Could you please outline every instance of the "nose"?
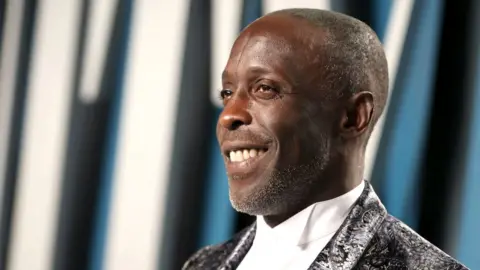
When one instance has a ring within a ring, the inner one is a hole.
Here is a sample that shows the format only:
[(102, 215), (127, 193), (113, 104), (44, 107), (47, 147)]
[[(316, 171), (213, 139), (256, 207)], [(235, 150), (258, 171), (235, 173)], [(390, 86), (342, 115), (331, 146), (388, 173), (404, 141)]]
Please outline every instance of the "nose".
[(251, 124), (252, 120), (252, 115), (247, 111), (248, 103), (248, 99), (244, 98), (242, 99), (238, 99), (232, 100), (226, 104), (219, 118), (219, 124), (226, 129), (231, 130), (239, 129), (238, 128), (243, 125), (247, 125)]

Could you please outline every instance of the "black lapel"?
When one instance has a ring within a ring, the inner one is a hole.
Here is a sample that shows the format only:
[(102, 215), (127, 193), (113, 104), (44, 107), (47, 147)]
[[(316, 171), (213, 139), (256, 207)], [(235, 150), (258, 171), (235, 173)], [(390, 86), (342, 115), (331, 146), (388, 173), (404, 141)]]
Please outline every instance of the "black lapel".
[(225, 270), (236, 269), (245, 256), (252, 245), (255, 237), (256, 229), (256, 221), (250, 227), (246, 229), (245, 233), (239, 238), (238, 242), (234, 248), (229, 254), (223, 263), (218, 269)]
[(350, 211), (346, 219), (337, 232), (311, 265), (308, 270), (340, 270), (352, 269), (360, 258), (369, 243), (387, 215), (386, 209), (382, 204), (368, 181), (365, 181), (365, 189)]

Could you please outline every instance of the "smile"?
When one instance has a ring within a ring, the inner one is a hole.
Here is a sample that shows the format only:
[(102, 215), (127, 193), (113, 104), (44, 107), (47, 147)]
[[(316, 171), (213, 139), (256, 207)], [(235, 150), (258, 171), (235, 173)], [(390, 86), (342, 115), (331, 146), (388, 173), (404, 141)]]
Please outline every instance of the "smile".
[(267, 143), (246, 142), (234, 141), (230, 141), (228, 142), (224, 142), (221, 148), (224, 156), (227, 173), (230, 175), (243, 176), (250, 175), (253, 173), (263, 171), (259, 168), (264, 168), (267, 164), (264, 162), (270, 162), (264, 157), (268, 157), (269, 150), (269, 144)]
[(228, 155), (225, 155), (226, 163), (226, 169), (228, 174), (232, 176), (242, 176), (242, 178), (249, 176), (253, 173), (263, 171), (259, 168), (263, 168), (266, 164), (262, 164), (268, 159), (263, 158), (269, 153), (268, 148), (236, 148), (238, 149), (227, 151)]
[(234, 163), (238, 163), (250, 160), (254, 160), (254, 159), (262, 157), (267, 149), (265, 149), (261, 148), (261, 149), (252, 148), (250, 149), (242, 149), (229, 151), (228, 155), (227, 157), (230, 162)]

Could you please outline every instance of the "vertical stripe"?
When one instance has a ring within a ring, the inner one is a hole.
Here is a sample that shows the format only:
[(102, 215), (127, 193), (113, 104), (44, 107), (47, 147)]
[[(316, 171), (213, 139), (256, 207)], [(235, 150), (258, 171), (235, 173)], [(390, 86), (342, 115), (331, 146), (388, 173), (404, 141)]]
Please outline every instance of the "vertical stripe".
[(120, 36), (118, 41), (119, 45), (118, 50), (118, 62), (111, 65), (117, 65), (117, 69), (112, 79), (114, 83), (111, 104), (108, 113), (106, 135), (102, 160), (102, 168), (100, 174), (100, 181), (98, 189), (96, 210), (94, 214), (95, 221), (93, 225), (93, 230), (91, 242), (89, 269), (95, 270), (99, 270), (103, 269), (105, 252), (111, 196), (116, 155), (117, 151), (118, 129), (120, 119), (121, 103), (123, 98), (124, 78), (128, 40), (130, 34), (132, 10), (132, 0), (120, 0), (118, 6), (116, 22), (115, 23)]
[(183, 53), (181, 79), (179, 94), (179, 105), (176, 111), (175, 135), (169, 177), (169, 183), (165, 219), (160, 245), (159, 269), (180, 269), (188, 258), (198, 249), (197, 245), (200, 235), (203, 205), (202, 204), (204, 196), (203, 190), (205, 186), (205, 177), (207, 169), (209, 142), (211, 138), (210, 129), (205, 127), (206, 123), (210, 123), (213, 111), (210, 94), (211, 90), (211, 10), (211, 0), (197, 0), (190, 2), (185, 44)]
[[(390, 101), (393, 92), (399, 64), (401, 58), (408, 29), (410, 24), (412, 11), (413, 10), (414, 0), (404, 0), (402, 1), (394, 1), (392, 4), (391, 11), (384, 36), (384, 48), (388, 64), (389, 80), (389, 91), (386, 105), (383, 114), (379, 119), (372, 133), (367, 146), (365, 157), (365, 179), (371, 179), (373, 168), (374, 170), (375, 160), (383, 132), (385, 119), (387, 115)], [(382, 13), (388, 13), (387, 10), (382, 10)], [(379, 23), (377, 23), (377, 27), (381, 29)], [(377, 22), (381, 20), (382, 19), (378, 19)]]
[(242, 1), (236, 0), (228, 2), (221, 0), (212, 0), (212, 20), (211, 22), (212, 40), (211, 97), (215, 112), (207, 127), (210, 129), (208, 142), (210, 146), (208, 153), (208, 161), (204, 191), (205, 200), (200, 227), (200, 237), (197, 248), (223, 241), (229, 238), (233, 231), (233, 226), (234, 212), (230, 205), (228, 194), (228, 184), (223, 159), (221, 156), (215, 133), (216, 124), (220, 110), (221, 103), (218, 94), (221, 87), (221, 74), (227, 62), (230, 52), (232, 46), (240, 28)]
[(133, 13), (132, 36), (125, 81), (125, 97), (122, 102), (121, 120), (117, 154), (115, 164), (112, 200), (105, 256), (105, 268), (118, 270), (127, 269), (155, 269), (158, 255), (158, 240), (162, 241), (159, 233), (163, 230), (163, 221), (165, 210), (165, 200), (173, 138), (173, 134), (180, 75), (181, 54), (183, 49), (185, 24), (188, 14), (187, 9), (189, 1), (134, 1)]
[(231, 48), (237, 35), (241, 20), (240, 19), (242, 4), (242, 0), (232, 0), (228, 1), (220, 0), (212, 0), (212, 18), (211, 25), (212, 37), (212, 63), (211, 80), (212, 84), (211, 93), (211, 100), (214, 105), (218, 107), (222, 106), (218, 93), (222, 86), (220, 76), (227, 62)]
[(218, 144), (215, 132), (216, 122), (221, 111), (217, 109), (215, 115), (210, 124), (209, 128), (211, 131), (210, 135), (209, 164), (208, 163), (205, 191), (205, 206), (202, 217), (201, 230), (201, 235), (198, 248), (222, 242), (230, 238), (234, 230), (234, 223), (235, 213), (231, 205), (229, 200), (228, 181), (220, 148)]
[(13, 108), (17, 75), (21, 41), (24, 6), (24, 1), (20, 0), (11, 3), (7, 6), (5, 24), (5, 36), (2, 41), (3, 45), (0, 66), (0, 208), (1, 210), (4, 194), (3, 189), (5, 185), (7, 166), (11, 122), (13, 115)]
[(80, 97), (87, 103), (96, 100), (101, 89), (100, 85), (106, 61), (108, 49), (107, 45), (111, 35), (116, 8), (117, 4), (117, 0), (94, 0), (89, 3), (89, 9), (90, 11), (88, 16), (87, 33), (83, 64), (84, 67), (81, 74), (80, 85)]
[[(467, 30), (471, 5), (475, 0), (451, 2), (445, 0), (443, 9), (441, 33), (439, 43), (438, 66), (436, 70), (434, 100), (428, 125), (429, 135), (423, 146), (423, 157), (421, 171), (421, 181), (417, 189), (421, 191), (421, 200), (416, 206), (419, 211), (419, 226), (417, 230), (421, 235), (437, 246), (443, 249), (450, 247), (448, 241), (458, 235), (454, 233), (456, 229), (448, 228), (453, 224), (458, 225), (461, 193), (464, 172), (463, 167), (466, 162), (466, 156), (469, 122), (468, 100), (471, 96), (470, 82), (466, 77), (471, 73), (467, 66), (472, 56), (467, 47), (470, 34)], [(453, 249), (449, 249), (446, 253), (453, 254)]]
[(431, 0), (415, 1), (412, 16), (412, 20), (407, 36), (406, 43), (395, 84), (395, 92), (393, 92), (391, 107), (387, 116), (388, 121), (385, 126), (386, 136), (384, 152), (379, 153), (378, 175), (373, 176), (383, 180), (383, 187), (380, 191), (383, 201), (390, 212), (415, 229), (418, 225), (418, 204), (420, 163), (422, 159), (422, 147), (425, 142), (426, 127), (430, 116), (431, 98), (433, 86), (433, 77), (436, 66), (436, 61), (439, 37), (440, 23), (443, 7), (443, 1)]
[(480, 165), (480, 81), (480, 3), (477, 1), (472, 1), (474, 7), (471, 11), (470, 16), (470, 23), (471, 31), (469, 36), (471, 39), (467, 49), (469, 52), (469, 60), (471, 62), (468, 79), (471, 84), (466, 86), (471, 90), (470, 98), (465, 100), (464, 104), (469, 107), (470, 117), (470, 124), (468, 136), (468, 145), (465, 150), (465, 154), (467, 158), (464, 168), (464, 176), (463, 191), (461, 197), (457, 198), (461, 201), (461, 205), (459, 223), (459, 235), (455, 252), (455, 256), (468, 267), (472, 269), (480, 269), (480, 259), (478, 251), (478, 245), (480, 238), (479, 227), (480, 229)]
[(36, 22), (35, 44), (32, 62), (32, 73), (27, 100), (27, 107), (25, 123), (25, 133), (22, 139), (22, 153), (20, 163), (18, 185), (13, 217), (11, 250), (8, 269), (16, 270), (31, 269), (51, 269), (51, 263), (59, 203), (60, 187), (67, 133), (68, 105), (71, 97), (74, 51), (79, 21), (80, 1), (75, 4), (50, 0), (40, 2), (39, 9), (39, 15)]
[[(4, 11), (6, 16), (2, 53), (7, 53), (1, 58), (0, 77), (0, 109), (6, 109), (0, 112), (0, 162), (0, 186), (1, 184), (0, 207), (1, 214), (0, 221), (0, 269), (6, 268), (7, 252), (11, 236), (11, 218), (13, 209), (14, 193), (15, 195), (20, 149), (20, 143), (22, 135), (23, 125), (23, 119), (29, 73), (30, 54), (32, 45), (33, 29), (33, 24), (35, 19), (36, 1), (16, 1), (8, 6), (8, 11)], [(7, 103), (2, 104), (3, 101)]]
[[(129, 12), (124, 11), (129, 8), (126, 1), (119, 2), (109, 8), (114, 10), (101, 10), (104, 14), (96, 14), (97, 20), (90, 20), (90, 14), (98, 7), (85, 0), (82, 17), (82, 27), (79, 33), (80, 39), (78, 47), (75, 76), (74, 94), (72, 101), (68, 143), (63, 180), (61, 207), (57, 232), (54, 268), (71, 270), (87, 268), (92, 242), (92, 233), (94, 229), (95, 212), (100, 199), (97, 195), (100, 188), (102, 166), (109, 123), (112, 118), (111, 109), (115, 96), (119, 94), (121, 80), (117, 79), (122, 75), (125, 50), (125, 38), (127, 34), (128, 18)], [(100, 16), (108, 17), (110, 26), (101, 43), (96, 43), (95, 46), (103, 46), (106, 54), (101, 57), (103, 61), (95, 62), (102, 67), (93, 68), (82, 60), (88, 60), (88, 41), (93, 38), (98, 38), (91, 30), (103, 21)], [(95, 85), (91, 85), (94, 95), (86, 99), (81, 94), (80, 74), (91, 69), (101, 74), (96, 75), (99, 81)]]
[(6, 6), (6, 0), (0, 0), (0, 60), (1, 62), (3, 43), (3, 37), (5, 20)]
[(120, 119), (121, 103), (123, 99), (124, 77), (128, 40), (130, 32), (132, 11), (132, 0), (120, 0), (117, 16), (117, 26), (122, 24), (118, 21), (123, 21), (123, 26), (119, 28), (118, 32), (121, 32), (119, 40), (117, 70), (112, 79), (114, 86), (114, 93), (112, 93), (111, 107), (109, 109), (105, 143), (102, 164), (103, 164), (100, 175), (100, 182), (98, 192), (97, 205), (95, 213), (95, 221), (93, 227), (90, 255), (89, 269), (94, 270), (103, 270), (107, 234), (110, 205), (116, 156), (117, 152), (118, 128)]
[(333, 11), (339, 12), (353, 17), (367, 24), (368, 25), (372, 26), (372, 20), (373, 14), (372, 7), (374, 3), (373, 0), (362, 1), (350, 0), (336, 0), (331, 2), (330, 6), (331, 5), (330, 9)]
[[(396, 9), (392, 9), (392, 5), (404, 2), (410, 2), (406, 1), (382, 0), (372, 0), (372, 12), (373, 16), (372, 21), (372, 27), (375, 31), (380, 39), (380, 40), (385, 41), (385, 36), (388, 23), (390, 21), (389, 17), (391, 17), (393, 12), (400, 12)], [(396, 30), (401, 33), (403, 32)]]
[[(460, 226), (460, 233), (459, 242), (456, 253), (457, 258), (472, 269), (480, 268), (480, 258), (478, 255), (478, 241), (480, 240), (478, 231), (480, 227), (480, 209), (478, 206), (480, 203), (478, 196), (480, 193), (480, 165), (480, 108), (477, 104), (480, 104), (480, 84), (478, 79), (480, 75), (479, 69), (477, 66), (477, 72), (474, 101), (471, 103), (475, 104), (472, 109), (472, 123), (470, 135), (470, 145), (467, 149), (467, 162), (465, 165), (465, 180), (463, 193)], [(480, 66), (480, 57), (477, 56), (477, 65)]]

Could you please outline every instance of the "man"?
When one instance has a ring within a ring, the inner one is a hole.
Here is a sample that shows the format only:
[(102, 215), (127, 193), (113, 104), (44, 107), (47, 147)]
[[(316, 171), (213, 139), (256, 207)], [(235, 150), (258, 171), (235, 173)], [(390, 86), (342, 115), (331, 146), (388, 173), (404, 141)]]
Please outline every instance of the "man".
[(184, 269), (454, 269), (468, 269), (422, 238), (401, 222), (388, 214), (368, 182), (363, 180), (364, 158), (368, 138), (385, 105), (388, 88), (387, 62), (381, 44), (373, 31), (365, 24), (348, 16), (328, 11), (308, 9), (289, 9), (268, 14), (246, 27), (235, 42), (222, 77), (223, 89), (220, 94), (225, 106), (217, 124), (217, 135), (225, 161), (229, 182), (231, 204), (237, 211), (257, 216), (257, 221), (225, 243), (201, 249), (185, 263)]

